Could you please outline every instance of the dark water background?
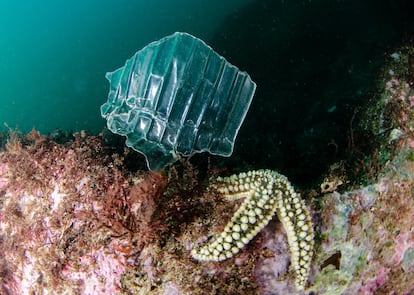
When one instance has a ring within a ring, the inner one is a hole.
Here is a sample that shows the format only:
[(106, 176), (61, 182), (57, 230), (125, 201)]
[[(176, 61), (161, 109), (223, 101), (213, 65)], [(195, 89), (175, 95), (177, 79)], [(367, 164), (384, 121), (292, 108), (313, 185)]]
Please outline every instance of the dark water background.
[(233, 157), (222, 160), (224, 165), (240, 165), (244, 163), (243, 167), (276, 169), (292, 178), (299, 184), (311, 182), (327, 169), (328, 165), (346, 158), (350, 120), (356, 110), (361, 109), (374, 95), (380, 71), (387, 59), (404, 42), (413, 41), (414, 23), (414, 1), (410, 0), (230, 0), (197, 1), (193, 0), (163, 0), (151, 1), (135, 0), (10, 1), (2, 0), (0, 6), (0, 130), (4, 122), (25, 132), (34, 127), (44, 133), (58, 129), (75, 131), (85, 129), (95, 133), (104, 129), (105, 121), (100, 117), (99, 106), (107, 100), (108, 85), (104, 74), (119, 67), (138, 50), (150, 42), (177, 31), (186, 31), (204, 40), (232, 63), (249, 73), (258, 86), (252, 105), (238, 136)]

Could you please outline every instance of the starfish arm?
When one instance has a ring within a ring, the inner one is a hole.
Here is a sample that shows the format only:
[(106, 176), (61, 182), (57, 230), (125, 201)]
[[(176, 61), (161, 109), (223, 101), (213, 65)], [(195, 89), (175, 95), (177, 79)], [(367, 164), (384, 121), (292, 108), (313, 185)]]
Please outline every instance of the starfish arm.
[(244, 197), (244, 201), (220, 235), (202, 246), (194, 248), (191, 253), (194, 258), (201, 261), (221, 261), (231, 257), (239, 252), (241, 248), (249, 242), (260, 230), (266, 226), (276, 212), (286, 231), (291, 254), (292, 265), (296, 274), (296, 285), (299, 290), (304, 289), (309, 274), (311, 261), (313, 253), (314, 236), (313, 229), (309, 212), (299, 194), (295, 192), (292, 186), (285, 176), (270, 170), (258, 170), (218, 179), (218, 183), (214, 187), (229, 200), (233, 200)]
[(249, 197), (251, 195), (252, 191), (250, 179), (252, 175), (251, 173), (244, 173), (244, 172), (237, 175), (233, 175), (229, 177), (217, 177), (217, 184), (212, 185), (212, 188), (215, 189), (224, 196), (225, 199), (229, 202)]
[(296, 275), (296, 285), (299, 290), (303, 290), (306, 284), (309, 274), (313, 254), (314, 238), (313, 226), (312, 226), (310, 214), (299, 194), (294, 191), (290, 184), (287, 181), (278, 183), (279, 188), (277, 190), (284, 193), (280, 195), (276, 212), (287, 234), (288, 242), (291, 254), (291, 262)]
[(240, 174), (237, 178), (231, 177), (227, 179), (229, 184), (228, 188), (218, 190), (228, 194), (228, 193), (239, 195), (244, 190), (243, 194), (246, 198), (234, 215), (221, 234), (216, 238), (199, 248), (194, 248), (191, 254), (194, 258), (201, 261), (221, 261), (231, 257), (239, 252), (241, 248), (245, 245), (265, 226), (266, 226), (274, 214), (276, 209), (277, 201), (274, 195), (270, 194), (272, 192), (273, 182), (266, 174), (255, 172)]

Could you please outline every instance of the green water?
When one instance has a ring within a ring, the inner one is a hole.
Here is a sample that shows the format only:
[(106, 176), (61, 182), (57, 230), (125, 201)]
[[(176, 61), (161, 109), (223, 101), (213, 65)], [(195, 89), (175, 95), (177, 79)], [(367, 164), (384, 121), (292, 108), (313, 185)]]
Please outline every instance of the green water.
[(11, 128), (16, 126), (23, 131), (28, 131), (34, 127), (42, 132), (52, 132), (58, 128), (64, 130), (88, 130), (98, 133), (105, 125), (105, 121), (100, 117), (99, 106), (106, 101), (108, 88), (105, 73), (119, 67), (139, 49), (148, 43), (177, 31), (186, 31), (207, 40), (211, 37), (214, 31), (227, 16), (252, 1), (246, 0), (235, 0), (229, 1), (215, 0), (203, 1), (181, 0), (176, 1), (164, 0), (149, 1), (139, 0), (74, 0), (69, 1), (33, 0), (14, 1), (0, 0), (0, 129), (5, 121)]

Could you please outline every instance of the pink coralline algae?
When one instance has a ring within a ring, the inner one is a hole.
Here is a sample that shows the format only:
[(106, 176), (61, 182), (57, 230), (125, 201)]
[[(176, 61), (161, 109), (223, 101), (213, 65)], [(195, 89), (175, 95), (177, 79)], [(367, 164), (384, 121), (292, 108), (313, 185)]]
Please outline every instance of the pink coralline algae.
[[(12, 134), (7, 145), (7, 149), (0, 153), (0, 188), (1, 192), (0, 215), (0, 225), (1, 233), (0, 246), (2, 255), (0, 262), (2, 292), (7, 294), (50, 293), (114, 294), (122, 289), (121, 276), (135, 262), (127, 260), (131, 254), (153, 238), (149, 229), (155, 206), (150, 200), (157, 197), (163, 185), (163, 176), (148, 172), (144, 172), (133, 175), (124, 174), (118, 166), (121, 162), (117, 155), (110, 157), (101, 152), (103, 148), (102, 139), (98, 137), (81, 138), (77, 135), (74, 141), (60, 145), (33, 131), (21, 140)], [(147, 209), (145, 214), (140, 213), (141, 202), (146, 202)], [(141, 230), (146, 233), (139, 239), (133, 236)]]
[(82, 292), (86, 294), (114, 294), (121, 290), (120, 279), (121, 275), (125, 272), (127, 262), (125, 255), (116, 251), (113, 251), (115, 242), (114, 242), (105, 248), (94, 250), (86, 255), (80, 257), (79, 263), (82, 265), (95, 265), (100, 268), (98, 272), (96, 268), (83, 268), (75, 269), (69, 266), (62, 270), (62, 277), (69, 281), (78, 282), (82, 282), (83, 288)]
[[(329, 294), (402, 294), (414, 289), (414, 280), (413, 273), (404, 271), (402, 267), (404, 255), (413, 247), (414, 229), (412, 225), (414, 221), (414, 201), (412, 194), (414, 175), (407, 179), (404, 174), (414, 168), (412, 163), (406, 163), (406, 166), (399, 166), (397, 170), (392, 169), (375, 184), (357, 190), (344, 193), (332, 193), (324, 196), (321, 201), (324, 209), (321, 213), (322, 223), (320, 227), (321, 233), (321, 247), (315, 263), (314, 282), (313, 290)], [(338, 261), (332, 261), (331, 256), (337, 252), (342, 253)]]
[(199, 294), (211, 293), (217, 287), (227, 295), (244, 289), (251, 293), (258, 288), (253, 279), (254, 259), (247, 259), (235, 268), (231, 261), (222, 264), (212, 263), (206, 265), (198, 263), (191, 258), (190, 251), (198, 237), (208, 233), (209, 225), (206, 219), (220, 227), (222, 218), (226, 217), (225, 206), (212, 206), (219, 202), (217, 195), (210, 192), (203, 195), (206, 186), (199, 183), (196, 170), (189, 165), (181, 171), (171, 168), (166, 174), (130, 169), (124, 165), (130, 155), (128, 149), (118, 153), (108, 152), (111, 148), (101, 136), (89, 136), (77, 134), (72, 139), (61, 144), (56, 143), (53, 138), (44, 136), (34, 131), (24, 136), (11, 132), (5, 150), (0, 151), (1, 200), (0, 205), (0, 252), (1, 293), (10, 294)]

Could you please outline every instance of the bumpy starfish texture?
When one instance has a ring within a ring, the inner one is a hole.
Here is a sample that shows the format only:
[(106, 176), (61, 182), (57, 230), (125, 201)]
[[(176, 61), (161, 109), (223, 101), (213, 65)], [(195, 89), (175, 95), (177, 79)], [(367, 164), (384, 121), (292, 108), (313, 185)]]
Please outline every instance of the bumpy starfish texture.
[(313, 254), (314, 234), (309, 212), (299, 194), (295, 192), (292, 186), (285, 176), (270, 170), (257, 170), (224, 178), (218, 177), (215, 187), (229, 201), (241, 198), (246, 198), (219, 236), (201, 247), (193, 249), (191, 253), (194, 258), (201, 261), (221, 261), (231, 257), (239, 252), (241, 248), (249, 242), (260, 230), (266, 226), (276, 212), (286, 231), (291, 254), (291, 262), (296, 274), (296, 284), (298, 289), (303, 290), (309, 274), (311, 261)]

